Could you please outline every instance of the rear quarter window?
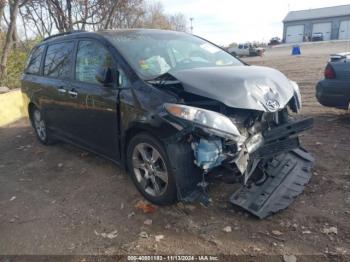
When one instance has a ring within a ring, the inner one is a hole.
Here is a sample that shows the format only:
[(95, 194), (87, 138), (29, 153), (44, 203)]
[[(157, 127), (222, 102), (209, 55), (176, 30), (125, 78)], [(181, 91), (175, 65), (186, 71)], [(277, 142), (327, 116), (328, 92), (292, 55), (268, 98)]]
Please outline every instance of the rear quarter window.
[(47, 76), (54, 77), (62, 79), (69, 79), (71, 75), (72, 62), (73, 58), (74, 44), (73, 42), (64, 42), (62, 43), (52, 44), (48, 46), (45, 59), (44, 68), (44, 75)]
[(39, 74), (40, 72), (40, 68), (41, 62), (45, 47), (46, 46), (42, 45), (40, 46), (35, 48), (32, 52), (28, 60), (26, 70), (25, 72), (29, 74)]

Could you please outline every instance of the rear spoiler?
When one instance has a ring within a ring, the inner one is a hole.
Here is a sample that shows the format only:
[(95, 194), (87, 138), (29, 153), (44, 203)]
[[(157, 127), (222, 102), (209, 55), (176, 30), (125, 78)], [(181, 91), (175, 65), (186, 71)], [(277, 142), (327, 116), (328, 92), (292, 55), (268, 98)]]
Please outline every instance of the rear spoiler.
[(334, 62), (342, 59), (346, 59), (349, 55), (350, 57), (350, 52), (342, 52), (344, 53), (331, 54), (330, 57), (330, 62)]

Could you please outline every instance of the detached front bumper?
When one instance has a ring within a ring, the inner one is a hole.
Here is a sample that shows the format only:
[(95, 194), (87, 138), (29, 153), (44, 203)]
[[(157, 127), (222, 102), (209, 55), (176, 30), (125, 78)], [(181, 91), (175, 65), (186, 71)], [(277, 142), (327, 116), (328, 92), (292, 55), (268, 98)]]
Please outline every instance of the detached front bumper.
[(307, 118), (300, 120), (296, 121), (292, 121), (267, 131), (263, 132), (264, 145), (260, 147), (257, 151), (252, 154), (251, 158), (262, 158), (266, 159), (282, 153), (290, 151), (299, 147), (299, 139), (296, 135), (302, 132), (312, 128), (313, 124), (313, 118)]
[(261, 219), (266, 217), (288, 207), (295, 199), (300, 194), (304, 191), (304, 187), (309, 181), (311, 177), (311, 169), (313, 166), (314, 159), (310, 154), (301, 148), (300, 148), (275, 156), (267, 165), (264, 170), (267, 177), (266, 181), (260, 185), (253, 184), (248, 187), (243, 186), (231, 196), (230, 201), (231, 203), (244, 209)]
[(256, 172), (264, 173), (266, 180), (261, 184), (250, 183), (249, 186), (243, 186), (231, 196), (230, 201), (231, 203), (244, 209), (260, 218), (264, 218), (270, 215), (288, 207), (294, 200), (297, 196), (303, 192), (305, 186), (309, 181), (311, 177), (311, 168), (313, 167), (314, 159), (310, 154), (300, 147), (299, 140), (295, 135), (312, 127), (313, 123), (313, 118), (290, 122), (267, 131), (263, 133), (264, 141), (264, 145), (250, 156), (251, 160), (258, 159), (262, 159), (264, 164), (257, 167), (254, 171), (252, 175)]

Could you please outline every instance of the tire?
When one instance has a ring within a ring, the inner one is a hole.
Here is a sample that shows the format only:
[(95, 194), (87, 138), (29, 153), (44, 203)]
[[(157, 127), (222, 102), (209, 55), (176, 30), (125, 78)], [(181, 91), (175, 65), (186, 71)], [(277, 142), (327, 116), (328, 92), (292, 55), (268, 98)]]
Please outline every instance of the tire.
[(170, 205), (177, 202), (177, 190), (174, 176), (165, 148), (157, 139), (146, 133), (140, 133), (133, 137), (130, 142), (127, 149), (127, 160), (128, 170), (135, 185), (141, 194), (149, 201), (157, 205)]
[(30, 111), (30, 119), (35, 132), (36, 136), (40, 143), (44, 145), (49, 145), (54, 143), (55, 141), (51, 136), (49, 131), (47, 128), (46, 122), (41, 112), (37, 107), (33, 107)]

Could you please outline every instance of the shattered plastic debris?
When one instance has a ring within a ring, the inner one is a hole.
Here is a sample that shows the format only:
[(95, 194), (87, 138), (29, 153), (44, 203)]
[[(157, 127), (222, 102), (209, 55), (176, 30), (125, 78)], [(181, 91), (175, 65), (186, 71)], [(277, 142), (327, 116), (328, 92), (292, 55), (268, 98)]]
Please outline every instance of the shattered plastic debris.
[(100, 235), (103, 237), (108, 237), (106, 238), (112, 239), (116, 238), (118, 235), (118, 231), (116, 230), (113, 231), (107, 234), (103, 233)]
[(233, 232), (232, 231), (232, 230), (231, 226), (227, 226), (222, 229), (222, 230), (227, 233)]
[(273, 230), (272, 233), (274, 235), (279, 236), (283, 235), (283, 233), (277, 230)]
[(104, 238), (114, 239), (115, 238), (118, 236), (118, 232), (119, 231), (115, 230), (109, 233), (98, 233), (96, 230), (94, 231), (95, 235), (100, 236)]
[(156, 241), (158, 242), (163, 239), (164, 239), (164, 235), (156, 235), (155, 238)]
[(322, 233), (327, 234), (338, 234), (338, 229), (335, 227), (331, 227), (327, 228), (323, 228), (321, 231)]
[(148, 238), (148, 236), (147, 232), (143, 231), (141, 231), (139, 235), (141, 238)]
[(152, 225), (153, 221), (150, 219), (146, 219), (144, 222), (145, 225)]
[(130, 218), (134, 216), (135, 214), (136, 213), (132, 212), (128, 214), (128, 218)]
[(135, 208), (137, 208), (143, 211), (143, 213), (151, 214), (155, 212), (157, 208), (157, 207), (142, 200), (141, 200), (136, 203)]
[(192, 211), (196, 209), (197, 208), (193, 205), (191, 205), (187, 204), (186, 206), (185, 204), (185, 208), (190, 211)]

